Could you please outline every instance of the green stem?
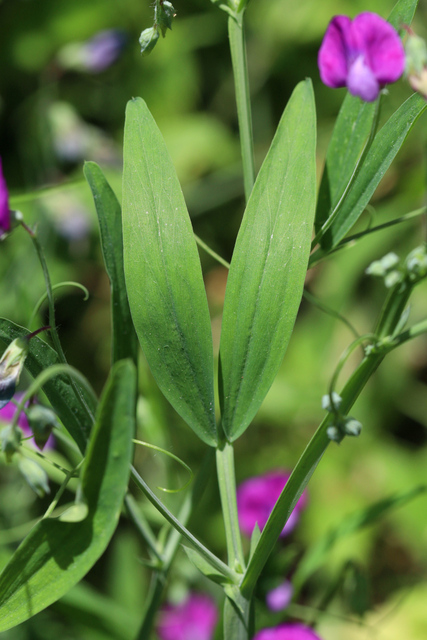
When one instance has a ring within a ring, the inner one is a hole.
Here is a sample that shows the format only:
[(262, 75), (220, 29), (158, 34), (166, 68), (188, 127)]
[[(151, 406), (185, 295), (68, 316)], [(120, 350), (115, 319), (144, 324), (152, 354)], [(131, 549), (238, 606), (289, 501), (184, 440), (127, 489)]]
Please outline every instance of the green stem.
[(236, 493), (236, 487), (234, 465), (234, 449), (231, 443), (226, 442), (218, 447), (216, 451), (217, 470), (218, 480), (224, 523), (228, 556), (228, 563), (230, 567), (239, 572), (243, 572), (245, 564), (238, 520)]
[(230, 268), (230, 264), (212, 249), (194, 233), (194, 237), (198, 245), (205, 250), (206, 254), (207, 253), (223, 266), (227, 268), (228, 269)]
[(234, 80), (240, 137), (242, 159), (244, 179), (244, 188), (246, 201), (248, 200), (253, 188), (255, 177), (253, 143), (252, 122), (248, 75), (246, 54), (246, 50), (244, 28), (244, 10), (228, 18), (228, 26), (231, 56)]
[(133, 466), (131, 468), (131, 476), (133, 480), (138, 487), (145, 495), (148, 499), (171, 525), (191, 544), (210, 565), (232, 582), (236, 583), (238, 579), (237, 574), (218, 558), (196, 538), (186, 528), (166, 507), (157, 497), (141, 477)]
[[(38, 256), (42, 269), (45, 281), (46, 291), (48, 301), (49, 313), (49, 322), (51, 329), (51, 334), (54, 347), (58, 355), (60, 362), (67, 365), (67, 361), (60, 341), (55, 322), (55, 312), (53, 290), (48, 269), (43, 250), (37, 238), (37, 234), (24, 224), (23, 225), (30, 236)], [(70, 379), (70, 383), (77, 397), (91, 419), (94, 422), (94, 416), (93, 412), (88, 405), (83, 394), (76, 384), (72, 377)]]
[[(241, 584), (241, 593), (247, 597), (251, 595), (261, 572), (285, 524), (317, 466), (330, 443), (327, 433), (327, 428), (333, 423), (334, 414), (328, 414), (324, 419), (310, 441), (297, 463), (262, 532), (255, 551), (250, 561)], [(373, 354), (363, 360), (351, 377), (340, 394), (342, 399), (340, 410), (343, 414), (347, 413), (356, 400), (363, 388), (382, 360), (384, 355)]]
[[(162, 561), (157, 570), (153, 573), (149, 592), (145, 601), (143, 621), (136, 640), (147, 640), (150, 636), (156, 613), (161, 603), (168, 573), (181, 541), (181, 535), (174, 527), (169, 535), (167, 542), (162, 553)], [(210, 478), (213, 462), (213, 449), (209, 449), (206, 455), (203, 463), (196, 477), (191, 491), (186, 497), (178, 515), (178, 520), (184, 525), (186, 525), (191, 516), (194, 508), (199, 502)]]
[(125, 504), (128, 515), (139, 533), (151, 551), (160, 563), (164, 562), (164, 557), (158, 548), (158, 544), (149, 524), (139, 509), (133, 496), (128, 493), (125, 497)]

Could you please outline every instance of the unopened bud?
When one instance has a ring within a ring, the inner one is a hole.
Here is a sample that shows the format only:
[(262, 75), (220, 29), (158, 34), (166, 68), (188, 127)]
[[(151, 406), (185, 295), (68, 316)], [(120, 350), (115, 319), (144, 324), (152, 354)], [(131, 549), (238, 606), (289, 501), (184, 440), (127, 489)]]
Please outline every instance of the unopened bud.
[(29, 485), (39, 497), (44, 497), (45, 493), (50, 493), (50, 489), (48, 483), (48, 476), (42, 467), (36, 462), (28, 458), (23, 457), (19, 463), (19, 469)]
[(142, 32), (140, 37), (139, 42), (141, 46), (141, 53), (143, 56), (148, 55), (152, 51), (156, 44), (159, 37), (159, 32), (157, 28), (153, 27), (146, 29)]
[(22, 435), (22, 431), (18, 428), (12, 428), (12, 425), (7, 425), (0, 433), (1, 449), (5, 455), (7, 462), (11, 462), (14, 454), (19, 450)]
[(13, 396), (20, 377), (21, 372), (28, 352), (28, 339), (24, 338), (17, 338), (8, 346), (0, 361), (0, 410), (9, 402)]
[(427, 46), (425, 41), (410, 30), (408, 30), (408, 37), (405, 45), (406, 65), (405, 74), (412, 88), (416, 91), (420, 93), (423, 97), (427, 98)]
[(156, 11), (156, 18), (157, 24), (161, 31), (163, 37), (165, 37), (167, 29), (172, 29), (172, 23), (173, 19), (176, 15), (176, 12), (174, 8), (171, 3), (166, 0), (162, 1), (164, 2), (159, 1)]
[(34, 441), (40, 449), (43, 449), (50, 436), (53, 429), (58, 424), (56, 414), (49, 408), (39, 404), (29, 405), (26, 411), (27, 419), (34, 436)]

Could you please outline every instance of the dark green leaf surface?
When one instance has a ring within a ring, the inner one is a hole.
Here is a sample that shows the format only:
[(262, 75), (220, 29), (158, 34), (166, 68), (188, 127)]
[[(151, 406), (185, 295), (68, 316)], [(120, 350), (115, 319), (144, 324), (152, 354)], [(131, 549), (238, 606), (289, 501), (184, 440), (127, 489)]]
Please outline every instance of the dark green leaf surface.
[(91, 189), (98, 217), (101, 236), (101, 243), (104, 260), (111, 287), (112, 334), (112, 363), (130, 357), (136, 364), (138, 344), (131, 317), (126, 291), (123, 261), (123, 244), (121, 206), (99, 166), (94, 162), (86, 162), (84, 168), (84, 174)]
[(236, 243), (229, 274), (224, 308), (220, 352), (220, 394), (223, 428), (228, 439), (233, 441), (246, 429), (260, 406), (281, 364), (293, 327), (301, 299), (310, 245), (315, 204), (315, 155), (316, 133), (314, 98), (311, 83), (307, 80), (297, 86), (285, 110), (270, 149), (261, 169), (249, 200)]
[[(49, 381), (43, 386), (43, 390), (62, 422), (79, 447), (82, 453), (84, 453), (91, 429), (93, 420), (76, 396), (70, 382), (70, 378), (66, 375), (59, 375)], [(25, 368), (35, 378), (44, 370), (60, 362), (55, 351), (45, 342), (36, 336), (29, 341), (29, 352), (25, 362)], [(28, 329), (19, 326), (6, 319), (0, 319), (0, 343), (4, 348), (13, 340), (19, 337), (24, 337), (30, 333)], [(92, 397), (81, 387), (76, 383), (83, 395), (88, 406), (94, 415), (96, 409)]]
[(124, 495), (128, 485), (135, 420), (136, 370), (131, 361), (127, 360), (118, 363), (114, 366), (101, 399), (82, 472), (82, 491), (88, 506), (88, 517), (81, 522), (71, 523), (52, 518), (41, 520), (24, 540), (0, 575), (0, 632), (14, 627), (48, 606), (63, 595), (85, 575), (104, 551), (117, 525)]
[(215, 445), (217, 440), (214, 408), (212, 339), (209, 314), (199, 258), (191, 224), (176, 173), (160, 132), (143, 100), (135, 99), (128, 103), (125, 128), (123, 194), (123, 227), (125, 275), (130, 307), (134, 324), (139, 340), (158, 385), (171, 404), (202, 440), (210, 445)]
[(322, 240), (322, 250), (327, 251), (335, 247), (344, 237), (356, 222), (369, 202), (383, 176), (391, 164), (416, 121), (427, 108), (427, 103), (419, 94), (413, 94), (389, 119), (375, 137), (371, 147), (349, 192), (328, 232), (324, 236)]

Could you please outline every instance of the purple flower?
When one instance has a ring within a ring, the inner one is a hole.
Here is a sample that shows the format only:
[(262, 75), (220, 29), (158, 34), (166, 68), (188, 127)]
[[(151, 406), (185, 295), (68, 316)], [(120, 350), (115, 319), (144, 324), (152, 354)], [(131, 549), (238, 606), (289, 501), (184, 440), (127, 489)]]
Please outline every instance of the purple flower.
[[(25, 412), (22, 411), (19, 416), (17, 425), (22, 431), (24, 437), (31, 437), (31, 438), (28, 442), (36, 449), (42, 447), (37, 447), (33, 438), (32, 439), (33, 433), (29, 425)], [(8, 402), (0, 411), (0, 423), (9, 424), (12, 422), (17, 410), (17, 408), (13, 402)], [(50, 435), (44, 447), (45, 450), (53, 448), (55, 441), (53, 435)], [(15, 396), (15, 399), (18, 403), (21, 399), (23, 394), (18, 392)]]
[(374, 101), (385, 84), (393, 82), (399, 79), (405, 69), (405, 56), (404, 49), (398, 34), (390, 24), (378, 15), (370, 12), (358, 14), (352, 21), (348, 16), (339, 15), (334, 17), (329, 24), (319, 51), (318, 62), (321, 78), (324, 84), (333, 88), (346, 87), (351, 94), (359, 97), (368, 102)]
[(119, 56), (123, 48), (125, 41), (124, 34), (118, 30), (112, 29), (99, 32), (84, 44), (84, 62), (87, 70), (96, 73), (100, 72), (112, 65)]
[(202, 594), (191, 593), (185, 601), (177, 605), (167, 604), (161, 609), (157, 626), (157, 632), (160, 640), (211, 640), (214, 632), (218, 617), (217, 609), (215, 604), (210, 597)]
[(291, 601), (293, 593), (293, 587), (290, 581), (286, 580), (275, 588), (269, 591), (266, 596), (266, 603), (268, 607), (271, 611), (276, 612), (284, 610), (288, 606)]
[(11, 223), (8, 192), (6, 182), (3, 175), (1, 157), (0, 160), (0, 237), (9, 231), (11, 227)]
[(261, 630), (254, 636), (253, 640), (321, 640), (321, 638), (308, 627), (299, 623), (287, 623), (274, 627)]
[[(261, 531), (264, 527), (268, 518), (291, 473), (280, 471), (274, 471), (261, 476), (250, 478), (239, 485), (237, 489), (237, 502), (239, 522), (242, 532), (250, 538), (255, 525), (257, 522)], [(282, 538), (291, 532), (297, 524), (299, 517), (299, 512), (306, 506), (306, 492), (304, 492), (298, 501), (281, 534)]]

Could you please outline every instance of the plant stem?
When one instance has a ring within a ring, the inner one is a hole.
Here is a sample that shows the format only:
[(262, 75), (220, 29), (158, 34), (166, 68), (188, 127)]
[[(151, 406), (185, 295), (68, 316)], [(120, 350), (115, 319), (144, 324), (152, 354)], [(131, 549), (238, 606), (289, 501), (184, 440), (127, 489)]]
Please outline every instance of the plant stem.
[(240, 137), (244, 179), (244, 188), (246, 201), (248, 200), (254, 184), (255, 176), (253, 142), (252, 122), (248, 75), (246, 54), (246, 50), (244, 28), (244, 10), (228, 18), (228, 26), (231, 56), (234, 80)]
[(217, 448), (216, 453), (218, 482), (220, 494), (224, 523), (228, 556), (228, 563), (230, 567), (239, 572), (243, 572), (245, 564), (238, 521), (234, 464), (234, 449), (231, 443), (226, 442)]
[(220, 573), (229, 579), (231, 582), (236, 583), (237, 579), (237, 574), (218, 558), (196, 538), (186, 528), (166, 507), (157, 497), (141, 477), (133, 466), (131, 468), (131, 477), (140, 490), (144, 493), (149, 500), (163, 516), (200, 554), (208, 563)]
[[(162, 560), (157, 570), (153, 573), (149, 592), (146, 599), (143, 620), (136, 640), (147, 640), (150, 636), (154, 621), (155, 615), (161, 603), (168, 573), (181, 541), (181, 535), (175, 528), (170, 532), (168, 540), (162, 552)], [(194, 482), (191, 492), (186, 497), (178, 515), (178, 520), (184, 525), (186, 525), (191, 516), (194, 507), (200, 500), (211, 475), (213, 463), (213, 449), (209, 449)]]

